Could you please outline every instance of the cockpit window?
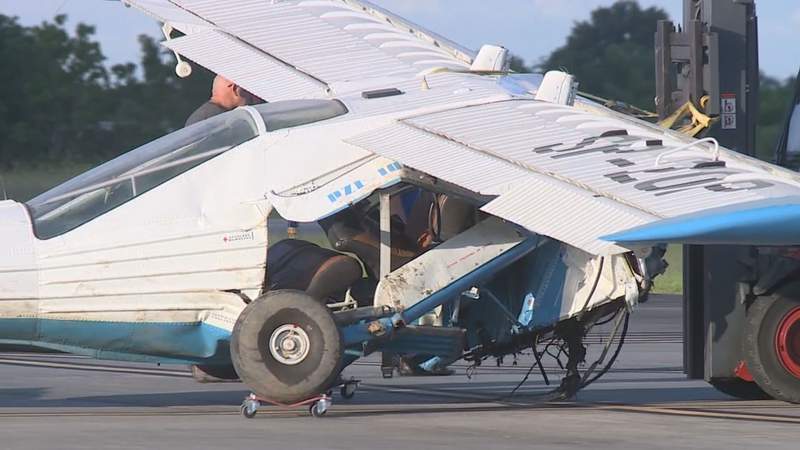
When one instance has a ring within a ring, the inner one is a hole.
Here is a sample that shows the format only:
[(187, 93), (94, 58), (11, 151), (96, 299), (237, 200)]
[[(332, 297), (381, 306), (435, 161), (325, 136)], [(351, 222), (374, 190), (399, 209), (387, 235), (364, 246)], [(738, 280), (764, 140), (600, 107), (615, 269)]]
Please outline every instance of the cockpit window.
[(336, 100), (289, 100), (259, 105), (254, 107), (263, 118), (267, 131), (273, 131), (300, 126), (334, 118), (348, 113), (347, 108), (340, 102)]
[(49, 239), (71, 230), (117, 207), (175, 177), (257, 136), (258, 132), (257, 126), (249, 112), (240, 109), (211, 118), (170, 134), (90, 170), (38, 196), (27, 203), (32, 216), (36, 233), (40, 239)]

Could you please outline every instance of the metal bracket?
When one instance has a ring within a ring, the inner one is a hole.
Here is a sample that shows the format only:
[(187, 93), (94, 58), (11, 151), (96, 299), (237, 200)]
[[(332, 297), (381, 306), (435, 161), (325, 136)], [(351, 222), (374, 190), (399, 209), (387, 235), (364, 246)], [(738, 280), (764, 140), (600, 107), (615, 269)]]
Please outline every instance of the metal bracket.
[[(190, 64), (182, 59), (177, 51), (173, 52), (176, 58), (177, 62), (175, 69), (176, 75), (181, 78), (185, 78), (189, 77), (192, 73), (192, 68)], [(162, 31), (167, 41), (172, 39), (171, 35), (174, 30), (173, 26), (170, 23), (166, 22), (162, 25)]]
[(379, 194), (380, 198), (380, 278), (383, 279), (391, 272), (391, 192), (382, 192)]

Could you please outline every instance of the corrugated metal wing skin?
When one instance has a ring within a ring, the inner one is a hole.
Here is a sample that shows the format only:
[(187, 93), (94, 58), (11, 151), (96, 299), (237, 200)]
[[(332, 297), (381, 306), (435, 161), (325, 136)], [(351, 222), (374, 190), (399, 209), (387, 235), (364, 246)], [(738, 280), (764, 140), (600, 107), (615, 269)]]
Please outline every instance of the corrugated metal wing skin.
[(168, 41), (164, 44), (169, 48), (216, 73), (221, 73), (249, 91), (271, 101), (327, 97), (327, 88), (325, 84), (299, 73), (291, 67), (250, 46), (244, 45), (229, 35), (216, 30), (207, 30)]
[[(336, 95), (392, 80), (396, 82), (412, 79), (424, 71), (435, 68), (468, 69), (471, 62), (471, 53), (366, 2), (351, 0), (291, 0), (281, 1), (247, 0), (131, 0), (131, 4), (164, 21), (178, 24), (192, 20), (207, 25), (208, 29), (177, 26), (188, 36), (164, 43), (170, 48), (204, 66), (233, 80), (269, 101), (285, 98), (329, 97), (327, 89), (308, 89), (309, 80), (316, 80)], [(262, 80), (255, 81), (259, 74)]]
[(450, 110), (409, 119), (404, 122), (425, 132), (440, 136), (525, 168), (531, 172), (546, 175), (588, 191), (600, 198), (607, 198), (657, 217), (671, 217), (716, 207), (799, 193), (797, 179), (779, 178), (751, 164), (746, 164), (721, 154), (718, 162), (708, 145), (703, 144), (671, 154), (685, 143), (634, 123), (611, 117), (599, 119), (578, 110), (530, 100), (516, 100)]
[(211, 27), (212, 25), (206, 21), (188, 11), (184, 10), (168, 0), (131, 0), (126, 2), (150, 16), (162, 22), (167, 22), (177, 29), (184, 33), (189, 33), (200, 27)]
[[(275, 1), (253, 0), (172, 0), (178, 5), (223, 29), (293, 65), (305, 68), (321, 78), (335, 77), (349, 65), (369, 69), (376, 76), (394, 74), (404, 70), (418, 71), (415, 64), (425, 60), (438, 59), (458, 67), (468, 67), (469, 63), (432, 42), (419, 38), (414, 29), (396, 26), (394, 22), (371, 13), (368, 4), (350, 0), (293, 0)], [(329, 61), (346, 61), (350, 63), (330, 66)], [(429, 53), (397, 57), (412, 51)]]
[(531, 175), (525, 182), (481, 208), (485, 212), (508, 220), (526, 228), (566, 243), (592, 254), (614, 254), (627, 252), (629, 250), (599, 239), (610, 230), (626, 229), (652, 222), (654, 217), (606, 199), (595, 197), (586, 191), (554, 180)]
[(404, 124), (398, 124), (371, 132), (349, 140), (349, 143), (397, 161), (483, 195), (498, 195), (508, 190), (513, 183), (525, 179), (529, 174), (521, 168), (495, 159), (490, 156), (475, 152), (456, 143), (432, 134), (424, 133), (419, 130)]
[(656, 129), (619, 117), (594, 115), (572, 108), (532, 100), (516, 99), (458, 108), (406, 118), (394, 125), (353, 138), (350, 143), (485, 195), (500, 195), (484, 207), (485, 211), (524, 226), (532, 231), (550, 236), (594, 254), (619, 252), (623, 250), (598, 239), (603, 236), (663, 219), (723, 206), (740, 205), (759, 200), (800, 194), (800, 186), (795, 176), (777, 173), (723, 151), (718, 155), (703, 143), (684, 149), (686, 144)]
[(598, 199), (586, 191), (548, 177), (532, 173), (516, 165), (470, 149), (462, 145), (402, 124), (398, 124), (348, 141), (364, 149), (377, 149), (377, 153), (446, 181), (485, 195), (500, 197), (481, 208), (486, 212), (510, 221), (538, 233), (549, 236), (594, 254), (623, 252), (628, 251), (597, 238), (613, 231), (630, 228), (651, 222), (653, 217), (614, 202)]

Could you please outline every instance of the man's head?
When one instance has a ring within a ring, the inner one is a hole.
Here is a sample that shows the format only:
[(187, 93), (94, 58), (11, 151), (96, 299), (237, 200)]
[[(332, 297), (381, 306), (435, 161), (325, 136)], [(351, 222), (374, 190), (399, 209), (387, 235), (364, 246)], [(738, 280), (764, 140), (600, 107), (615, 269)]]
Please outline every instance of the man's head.
[(246, 90), (245, 91), (233, 82), (219, 75), (217, 75), (214, 80), (212, 90), (211, 101), (227, 110), (231, 110), (237, 107), (247, 105), (248, 103)]

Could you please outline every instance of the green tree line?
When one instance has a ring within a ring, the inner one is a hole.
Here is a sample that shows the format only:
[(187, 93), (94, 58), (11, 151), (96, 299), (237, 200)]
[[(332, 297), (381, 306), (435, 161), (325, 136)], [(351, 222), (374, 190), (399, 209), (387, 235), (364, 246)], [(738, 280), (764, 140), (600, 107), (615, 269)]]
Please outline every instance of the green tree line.
[[(193, 76), (182, 80), (174, 75), (174, 60), (152, 37), (144, 35), (139, 38), (141, 49), (140, 62), (107, 66), (93, 26), (79, 23), (73, 32), (65, 28), (66, 17), (62, 15), (36, 26), (22, 26), (16, 18), (0, 15), (0, 110), (0, 170), (7, 171), (22, 167), (62, 165), (68, 162), (89, 164), (108, 159), (180, 127), (191, 111), (208, 98), (212, 74), (196, 66)], [(536, 66), (535, 70), (564, 69), (576, 75), (584, 91), (603, 97), (622, 101), (647, 109), (653, 109), (654, 85), (653, 39), (657, 20), (667, 19), (667, 14), (659, 8), (642, 9), (634, 0), (622, 0), (609, 7), (596, 9), (589, 20), (575, 25), (565, 44)], [(792, 89), (791, 81), (763, 77), (759, 129), (760, 155), (769, 155), (780, 131)], [(515, 58), (515, 68), (524, 68), (523, 60)]]
[(94, 38), (95, 28), (89, 25), (79, 23), (72, 34), (65, 27), (66, 17), (62, 15), (40, 25), (28, 27), (20, 25), (16, 18), (0, 15), (0, 102), (0, 168), (7, 169), (21, 166), (63, 164), (67, 162), (91, 163), (107, 159), (182, 126), (184, 120), (209, 94), (211, 74), (199, 69), (188, 80), (180, 80), (174, 74), (174, 64), (164, 58), (161, 46), (150, 36), (140, 36), (141, 58), (138, 64), (130, 63), (107, 67), (100, 45)]

